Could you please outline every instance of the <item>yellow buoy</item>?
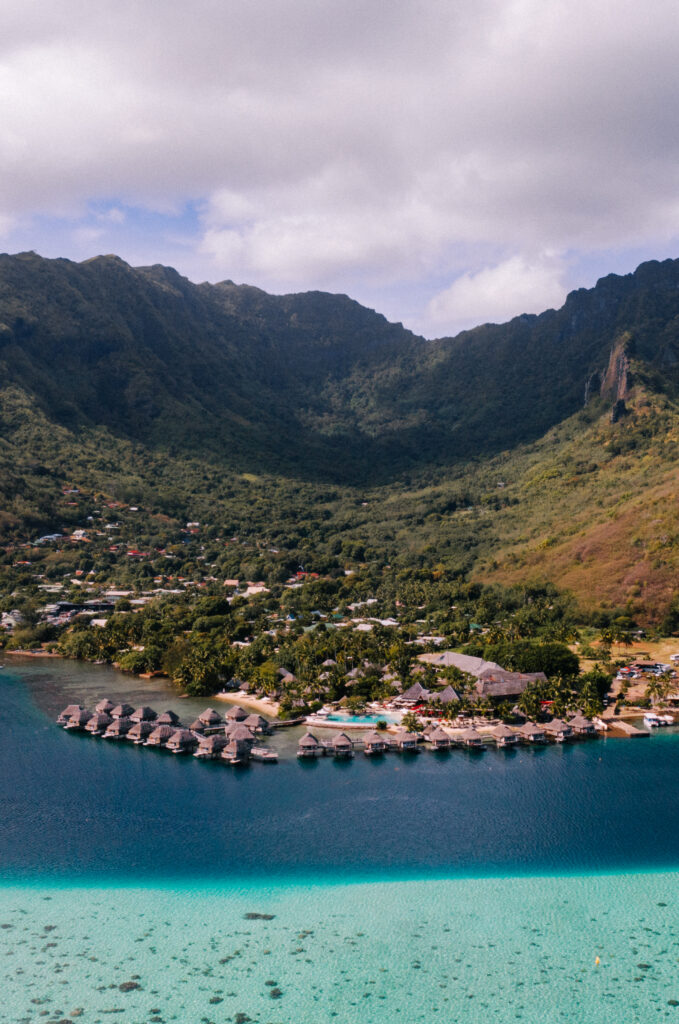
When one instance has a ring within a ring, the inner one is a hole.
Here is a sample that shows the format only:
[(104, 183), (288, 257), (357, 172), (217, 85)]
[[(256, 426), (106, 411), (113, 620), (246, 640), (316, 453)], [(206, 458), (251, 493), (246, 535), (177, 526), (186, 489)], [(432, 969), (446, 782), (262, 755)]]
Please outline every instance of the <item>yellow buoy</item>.
[(595, 964), (598, 966), (600, 963), (600, 959), (597, 955), (595, 959)]

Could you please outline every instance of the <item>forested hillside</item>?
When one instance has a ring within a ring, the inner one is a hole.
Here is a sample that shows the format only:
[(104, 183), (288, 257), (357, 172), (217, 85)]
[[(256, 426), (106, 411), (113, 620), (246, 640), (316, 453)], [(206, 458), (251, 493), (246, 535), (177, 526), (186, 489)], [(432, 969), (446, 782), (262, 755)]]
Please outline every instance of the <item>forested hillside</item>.
[[(643, 264), (633, 275), (603, 278), (593, 289), (571, 293), (562, 309), (477, 328), (452, 339), (426, 341), (343, 296), (312, 293), (279, 297), (232, 283), (194, 285), (167, 267), (131, 268), (116, 257), (101, 257), (79, 264), (27, 254), (0, 257), (0, 529), (12, 564), (16, 546), (43, 532), (81, 525), (93, 505), (108, 500), (141, 506), (145, 515), (211, 523), (212, 535), (251, 537), (246, 553), (230, 552), (230, 571), (282, 577), (299, 563), (337, 572), (356, 564), (439, 565), (465, 577), (479, 572), (509, 581), (540, 578), (571, 588), (583, 599), (621, 604), (647, 601), (659, 615), (672, 598), (675, 563), (674, 493), (679, 421), (676, 400), (679, 381), (679, 261)], [(660, 550), (652, 534), (662, 520)], [(154, 538), (148, 519), (140, 537)], [(65, 499), (72, 487), (79, 490), (78, 500)]]

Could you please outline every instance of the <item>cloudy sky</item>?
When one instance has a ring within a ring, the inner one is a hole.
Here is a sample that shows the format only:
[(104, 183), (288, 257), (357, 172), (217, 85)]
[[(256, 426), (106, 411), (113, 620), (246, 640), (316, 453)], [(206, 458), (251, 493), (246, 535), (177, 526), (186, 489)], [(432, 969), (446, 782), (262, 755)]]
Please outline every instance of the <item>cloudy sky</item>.
[(232, 279), (280, 292), (317, 288), (345, 292), (429, 337), (558, 305), (572, 287), (590, 286), (607, 271), (628, 272), (644, 259), (679, 256), (679, 24), (675, 0), (568, 0), (166, 0), (3, 0), (0, 9), (0, 249), (79, 259), (114, 251), (133, 264), (168, 263), (195, 281)]

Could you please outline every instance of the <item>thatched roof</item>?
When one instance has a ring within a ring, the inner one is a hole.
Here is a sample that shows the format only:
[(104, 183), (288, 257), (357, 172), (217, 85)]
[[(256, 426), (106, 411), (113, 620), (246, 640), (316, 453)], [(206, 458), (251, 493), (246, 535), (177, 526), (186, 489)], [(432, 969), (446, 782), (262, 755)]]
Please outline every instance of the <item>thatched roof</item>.
[(212, 708), (208, 708), (199, 715), (200, 721), (209, 726), (222, 724), (222, 719), (218, 712)]
[(446, 741), (450, 742), (450, 736), (439, 726), (429, 733), (428, 737), (430, 742), (439, 742)]
[(97, 703), (95, 707), (95, 712), (101, 712), (109, 714), (113, 709), (114, 705), (108, 698), (104, 698)]
[(253, 732), (248, 727), (241, 723), (237, 723), (228, 729), (227, 734), (229, 740), (243, 741), (251, 744), (254, 743), (255, 737)]
[(388, 741), (385, 736), (384, 736), (374, 729), (363, 736), (364, 742), (367, 745), (381, 744), (386, 745)]
[(110, 712), (112, 717), (116, 719), (119, 718), (130, 718), (134, 709), (129, 704), (123, 703), (115, 706)]
[(126, 735), (132, 727), (134, 723), (132, 723), (130, 717), (122, 717), (124, 718), (115, 719), (107, 729), (105, 733), (112, 735)]
[(166, 725), (177, 726), (179, 722), (179, 716), (171, 710), (167, 710), (159, 715), (156, 720), (157, 725)]
[(89, 730), (97, 730), (108, 727), (113, 720), (109, 714), (100, 711), (91, 716), (88, 721), (86, 728)]
[(241, 740), (231, 740), (224, 749), (223, 754), (232, 757), (240, 758), (249, 756), (250, 750), (250, 746), (248, 743)]
[(81, 708), (68, 717), (68, 724), (83, 726), (87, 724), (92, 717), (92, 712), (84, 708)]
[(528, 736), (537, 735), (544, 735), (545, 731), (543, 727), (531, 722), (527, 721), (517, 730), (524, 735)]
[(204, 731), (205, 727), (204, 722), (199, 719), (197, 719), (191, 723), (189, 727), (192, 731), (200, 733)]
[(451, 685), (447, 685), (441, 692), (432, 694), (432, 698), (438, 700), (441, 704), (446, 704), (455, 702), (459, 702), (460, 698), (456, 690)]
[(156, 726), (149, 735), (148, 740), (155, 742), (166, 742), (173, 734), (176, 731), (173, 725), (166, 724), (162, 724)]
[(225, 718), (231, 721), (244, 721), (247, 716), (247, 712), (241, 707), (237, 705), (233, 705), (226, 712)]
[(253, 730), (265, 730), (269, 728), (269, 722), (261, 715), (254, 713), (247, 716), (243, 724)]
[(568, 721), (568, 725), (572, 728), (578, 730), (588, 728), (592, 728), (593, 724), (591, 720), (581, 715), (576, 715)]
[(57, 721), (61, 723), (69, 720), (71, 716), (84, 709), (82, 705), (77, 704), (73, 704), (66, 707), (59, 715)]
[(515, 732), (505, 724), (501, 724), (492, 729), (492, 735), (497, 739), (506, 739), (515, 738)]
[(157, 713), (151, 708), (147, 706), (143, 706), (136, 709), (130, 716), (131, 719), (136, 722), (143, 721), (153, 722), (158, 718)]
[(410, 700), (421, 700), (425, 701), (429, 699), (431, 695), (429, 690), (425, 689), (418, 681), (401, 694), (401, 699)]
[(555, 718), (545, 725), (545, 732), (558, 732), (567, 731), (571, 728), (567, 723), (557, 718)]
[(472, 740), (482, 740), (481, 734), (473, 727), (469, 727), (460, 733), (460, 738), (465, 742)]
[(199, 750), (211, 753), (217, 753), (224, 749), (227, 745), (227, 739), (225, 736), (218, 734), (214, 734), (208, 737), (201, 737), (199, 740)]
[(351, 739), (344, 733), (342, 732), (333, 738), (332, 743), (333, 748), (337, 749), (352, 748), (353, 750), (353, 745)]
[(409, 732), (404, 730), (397, 733), (396, 738), (397, 744), (410, 743), (417, 743), (419, 739), (419, 735), (414, 732)]
[(142, 739), (148, 737), (155, 727), (155, 724), (147, 720), (142, 720), (136, 722), (129, 731), (127, 735), (129, 739)]
[(315, 748), (320, 745), (318, 740), (312, 733), (308, 732), (299, 740), (298, 747), (311, 748)]
[(171, 747), (197, 745), (197, 738), (187, 729), (181, 728), (174, 731), (166, 744)]

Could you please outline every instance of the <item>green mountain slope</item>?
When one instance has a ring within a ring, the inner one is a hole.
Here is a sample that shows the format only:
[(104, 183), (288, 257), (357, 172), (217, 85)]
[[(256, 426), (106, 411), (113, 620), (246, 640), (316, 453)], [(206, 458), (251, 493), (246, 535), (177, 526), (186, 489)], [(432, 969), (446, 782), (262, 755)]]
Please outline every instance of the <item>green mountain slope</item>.
[[(219, 558), (220, 571), (284, 577), (300, 563), (326, 572), (361, 563), (398, 567), (439, 564), (449, 571), (507, 580), (546, 579), (572, 590), (588, 603), (644, 604), (656, 618), (671, 600), (676, 567), (674, 500), (679, 431), (679, 261), (643, 264), (633, 275), (605, 278), (592, 289), (571, 293), (562, 309), (477, 328), (454, 338), (427, 342), (345, 297), (314, 293), (278, 297), (231, 283), (194, 285), (167, 267), (131, 268), (115, 257), (101, 257), (79, 264), (27, 254), (0, 257), (0, 534), (11, 543), (6, 564), (17, 558), (12, 543), (81, 522), (95, 502), (107, 499), (143, 506), (138, 544), (154, 539), (158, 517), (206, 522), (221, 545), (234, 533), (245, 547)], [(82, 493), (76, 501), (64, 497), (73, 486)]]

